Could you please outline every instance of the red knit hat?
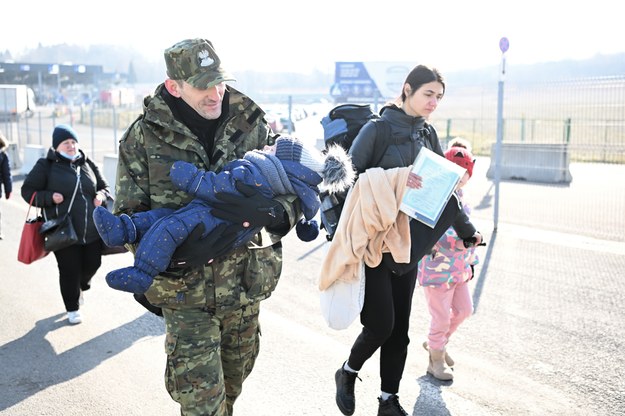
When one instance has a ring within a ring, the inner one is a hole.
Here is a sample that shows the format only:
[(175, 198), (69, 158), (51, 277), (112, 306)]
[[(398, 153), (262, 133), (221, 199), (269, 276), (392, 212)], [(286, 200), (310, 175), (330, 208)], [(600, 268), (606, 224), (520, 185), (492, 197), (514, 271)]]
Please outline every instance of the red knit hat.
[(462, 147), (452, 147), (445, 152), (445, 157), (449, 160), (466, 169), (471, 178), (475, 160), (473, 156), (467, 149)]

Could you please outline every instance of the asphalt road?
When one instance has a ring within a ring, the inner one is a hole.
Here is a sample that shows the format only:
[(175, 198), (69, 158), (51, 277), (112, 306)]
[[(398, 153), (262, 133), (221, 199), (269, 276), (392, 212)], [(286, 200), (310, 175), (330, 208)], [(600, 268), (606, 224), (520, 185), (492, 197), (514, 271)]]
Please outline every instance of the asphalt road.
[[(440, 382), (426, 375), (427, 354), (421, 347), (429, 322), (421, 289), (416, 289), (411, 322), (411, 345), (399, 395), (403, 407), (414, 416), (568, 415), (625, 416), (625, 301), (625, 241), (604, 237), (611, 228), (620, 226), (623, 216), (598, 214), (590, 227), (580, 211), (560, 209), (550, 197), (583, 201), (586, 194), (605, 199), (605, 205), (620, 209), (609, 190), (624, 185), (578, 180), (593, 175), (593, 167), (577, 167), (571, 188), (533, 186), (529, 184), (501, 183), (501, 193), (506, 196), (496, 233), (492, 233), (492, 188), (483, 177), (487, 166), (477, 163), (470, 195), (476, 208), (472, 217), (489, 242), (480, 253), (482, 262), (471, 285), (476, 313), (462, 325), (448, 346), (456, 361), (454, 382)], [(84, 322), (76, 326), (67, 325), (58, 288), (56, 264), (52, 256), (27, 266), (16, 261), (18, 240), (28, 205), (19, 197), (19, 180), (13, 198), (1, 201), (4, 240), (0, 241), (0, 381), (0, 416), (35, 415), (175, 415), (180, 413), (164, 389), (164, 326), (160, 319), (145, 312), (128, 294), (109, 289), (104, 280), (107, 271), (132, 263), (130, 254), (108, 256), (94, 279), (92, 290), (85, 294)], [(334, 372), (347, 356), (360, 327), (357, 323), (342, 332), (328, 328), (320, 315), (317, 277), (325, 243), (323, 237), (306, 244), (290, 234), (285, 240), (285, 264), (280, 283), (272, 297), (264, 301), (261, 314), (262, 332), (260, 357), (235, 406), (235, 414), (263, 416), (288, 415), (341, 415), (334, 403)], [(375, 415), (379, 390), (377, 354), (365, 364), (356, 385), (357, 415)], [(543, 225), (543, 217), (578, 221), (578, 231), (557, 224)]]

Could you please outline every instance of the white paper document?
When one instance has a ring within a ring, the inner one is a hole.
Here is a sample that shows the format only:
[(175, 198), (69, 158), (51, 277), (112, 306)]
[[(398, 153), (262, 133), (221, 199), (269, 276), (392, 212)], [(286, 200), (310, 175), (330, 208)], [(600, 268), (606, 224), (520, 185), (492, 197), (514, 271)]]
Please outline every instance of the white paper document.
[(406, 187), (400, 206), (401, 211), (433, 228), (434, 227), (458, 183), (467, 170), (428, 149), (423, 146), (412, 167), (412, 172), (416, 174), (422, 178), (422, 187), (418, 189)]

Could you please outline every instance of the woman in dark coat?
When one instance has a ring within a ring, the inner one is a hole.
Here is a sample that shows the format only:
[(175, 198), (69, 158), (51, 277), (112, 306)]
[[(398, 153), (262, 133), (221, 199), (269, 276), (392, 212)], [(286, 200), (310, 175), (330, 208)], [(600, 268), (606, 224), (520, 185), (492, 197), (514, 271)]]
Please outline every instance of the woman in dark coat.
[[(385, 258), (376, 268), (365, 267), (365, 281), (364, 302), (360, 316), (362, 331), (353, 344), (348, 359), (335, 373), (337, 405), (344, 415), (352, 415), (355, 411), (355, 381), (363, 365), (376, 351), (380, 351), (379, 363), (381, 393), (379, 399), (378, 416), (404, 416), (408, 414), (401, 406), (397, 395), (406, 362), (409, 340), (409, 325), (413, 293), (417, 275), (417, 263), (451, 224), (462, 239), (475, 239), (477, 245), (481, 242), (481, 236), (453, 197), (433, 230), (417, 221), (410, 221), (411, 243), (411, 262), (403, 270)], [(439, 71), (424, 65), (417, 65), (408, 75), (403, 85), (399, 99), (384, 106), (380, 112), (382, 121), (388, 123), (395, 143), (387, 147), (383, 155), (375, 154), (377, 134), (376, 125), (371, 121), (364, 125), (354, 140), (349, 152), (355, 169), (359, 175), (372, 166), (390, 169), (410, 166), (424, 146), (444, 158), (435, 128), (426, 121), (436, 109), (445, 92), (445, 83)], [(408, 179), (407, 186), (418, 189), (421, 185), (421, 178), (411, 174)]]
[(59, 281), (62, 298), (71, 324), (82, 323), (82, 317), (79, 311), (79, 307), (82, 300), (82, 292), (89, 289), (91, 280), (101, 265), (101, 240), (94, 224), (92, 214), (96, 206), (101, 206), (109, 193), (108, 185), (97, 167), (79, 148), (77, 133), (68, 125), (57, 125), (53, 132), (53, 143), (46, 157), (39, 159), (24, 181), (21, 190), (22, 198), (28, 202), (32, 195), (37, 192), (32, 205), (43, 208), (46, 220), (56, 218), (66, 214), (76, 188), (76, 194), (70, 212), (71, 219), (78, 237), (78, 242), (68, 247), (54, 252), (57, 261), (60, 277)]

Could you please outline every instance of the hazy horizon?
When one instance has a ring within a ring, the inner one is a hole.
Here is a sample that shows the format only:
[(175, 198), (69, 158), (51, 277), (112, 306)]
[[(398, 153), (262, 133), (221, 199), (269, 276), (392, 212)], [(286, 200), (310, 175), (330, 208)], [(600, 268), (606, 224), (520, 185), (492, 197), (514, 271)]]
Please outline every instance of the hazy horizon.
[(413, 0), (390, 0), (383, 3), (350, 0), (340, 1), (321, 0), (295, 8), (289, 0), (268, 0), (258, 3), (234, 2), (215, 12), (208, 6), (205, 13), (177, 8), (149, 7), (145, 4), (112, 0), (100, 7), (75, 0), (62, 0), (55, 2), (12, 2), (4, 7), (5, 20), (0, 27), (2, 50), (9, 50), (15, 57), (27, 49), (66, 43), (70, 45), (117, 45), (135, 49), (148, 61), (161, 62), (164, 49), (182, 39), (201, 36), (212, 40), (225, 66), (234, 71), (253, 70), (279, 72), (333, 72), (335, 61), (408, 62), (430, 63), (446, 72), (484, 68), (500, 64), (499, 40), (506, 36), (511, 45), (505, 57), (509, 65), (517, 65), (582, 59), (625, 52), (624, 34), (618, 13), (610, 13), (613, 3), (606, 0), (595, 0), (591, 6), (581, 2), (510, 1), (505, 3), (483, 0), (468, 2), (460, 0), (442, 0), (436, 3)]

